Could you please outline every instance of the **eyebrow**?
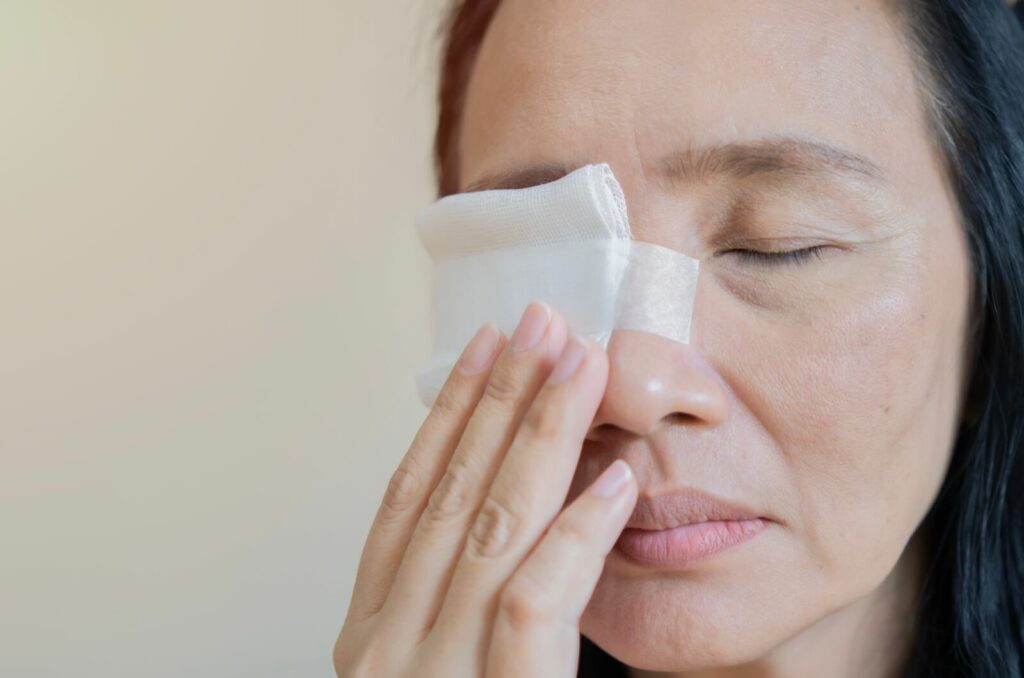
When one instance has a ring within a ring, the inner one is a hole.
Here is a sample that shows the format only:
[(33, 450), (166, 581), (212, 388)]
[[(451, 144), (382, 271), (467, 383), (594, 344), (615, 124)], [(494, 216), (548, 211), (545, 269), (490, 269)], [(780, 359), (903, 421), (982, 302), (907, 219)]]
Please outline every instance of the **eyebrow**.
[[(659, 160), (656, 166), (658, 176), (670, 184), (709, 179), (718, 176), (729, 176), (741, 179), (764, 175), (788, 178), (831, 176), (838, 178), (846, 177), (880, 183), (884, 181), (884, 173), (878, 165), (867, 158), (844, 148), (819, 141), (796, 137), (772, 137), (752, 141), (686, 148), (670, 153)], [(525, 188), (556, 180), (578, 168), (565, 163), (545, 162), (489, 174), (469, 184), (464, 191)]]

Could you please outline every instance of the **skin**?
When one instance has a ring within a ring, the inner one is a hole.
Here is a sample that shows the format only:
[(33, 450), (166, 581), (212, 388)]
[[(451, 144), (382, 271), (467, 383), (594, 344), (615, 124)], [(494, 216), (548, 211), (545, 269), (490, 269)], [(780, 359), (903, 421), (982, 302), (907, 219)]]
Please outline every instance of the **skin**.
[[(557, 308), (534, 358), (499, 347), (495, 365), (474, 376), (454, 374), (394, 479), (367, 541), (350, 610), (334, 655), (339, 674), (371, 675), (574, 675), (577, 630), (629, 666), (634, 676), (896, 676), (908, 650), (911, 613), (922, 577), (923, 542), (916, 531), (944, 479), (961, 410), (971, 271), (954, 201), (933, 143), (902, 29), (881, 2), (733, 1), (504, 0), (487, 34), (469, 82), (458, 150), (461, 189), (539, 184), (590, 162), (608, 162), (623, 187), (635, 237), (685, 252), (702, 261), (690, 344), (685, 346), (642, 332), (616, 332), (606, 352), (591, 344), (579, 372), (566, 383), (541, 386), (567, 340)], [(773, 521), (759, 536), (682, 571), (638, 566), (611, 549), (636, 500), (691, 486), (753, 507)], [(583, 490), (616, 458), (627, 462), (633, 473), (617, 498), (598, 500)], [(452, 492), (447, 478), (463, 447), (467, 420), (491, 437)], [(810, 248), (822, 248), (799, 260), (744, 254)], [(845, 156), (808, 152), (809, 141), (841, 149)], [(457, 496), (450, 511), (438, 511), (439, 496)]]

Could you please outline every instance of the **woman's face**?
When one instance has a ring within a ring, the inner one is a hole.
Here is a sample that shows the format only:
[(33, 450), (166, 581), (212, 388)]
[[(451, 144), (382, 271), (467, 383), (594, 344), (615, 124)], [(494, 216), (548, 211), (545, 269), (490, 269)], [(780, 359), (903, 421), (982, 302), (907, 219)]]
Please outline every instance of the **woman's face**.
[[(626, 459), (639, 477), (641, 500), (691, 487), (750, 506), (772, 521), (756, 538), (684, 568), (642, 565), (614, 551), (580, 625), (585, 634), (616, 657), (636, 667), (664, 670), (730, 665), (781, 655), (811, 636), (819, 653), (852, 629), (851, 614), (866, 625), (877, 598), (888, 594), (914, 531), (930, 506), (944, 476), (959, 418), (970, 265), (938, 154), (933, 146), (900, 27), (880, 2), (715, 0), (624, 2), (613, 0), (504, 0), (488, 31), (468, 86), (459, 146), (460, 189), (541, 184), (589, 162), (608, 162), (624, 188), (634, 237), (680, 250), (702, 261), (690, 346), (651, 335), (618, 331), (609, 346), (610, 382), (574, 479), (571, 497), (616, 457)], [(820, 248), (789, 257), (757, 253)]]

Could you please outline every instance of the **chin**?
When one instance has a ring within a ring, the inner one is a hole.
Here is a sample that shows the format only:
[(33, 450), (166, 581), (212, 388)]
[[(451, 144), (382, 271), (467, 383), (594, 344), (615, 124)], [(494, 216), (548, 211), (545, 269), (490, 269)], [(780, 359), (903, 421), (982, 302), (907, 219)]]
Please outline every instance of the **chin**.
[(634, 573), (618, 571), (613, 562), (609, 562), (581, 619), (580, 631), (610, 655), (629, 666), (643, 670), (681, 672), (745, 664), (765, 655), (786, 638), (785, 625), (771, 615), (758, 612), (759, 607), (745, 596), (753, 592), (707, 573), (653, 572), (638, 576)]

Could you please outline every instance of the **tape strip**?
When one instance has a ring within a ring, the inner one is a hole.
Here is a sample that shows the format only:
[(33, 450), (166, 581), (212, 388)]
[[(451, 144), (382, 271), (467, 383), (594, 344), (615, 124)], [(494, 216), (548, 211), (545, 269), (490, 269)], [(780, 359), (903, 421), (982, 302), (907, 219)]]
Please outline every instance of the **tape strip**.
[(614, 329), (644, 330), (681, 343), (688, 343), (699, 261), (673, 249), (632, 239), (623, 192), (607, 163), (586, 165), (553, 182), (524, 189), (479, 191), (448, 196), (421, 210), (416, 217), (420, 237), (435, 264), (433, 303), (434, 354), (416, 375), (418, 397), (430, 406), (466, 343), (484, 322), (491, 321), (509, 335), (526, 305), (533, 299), (542, 299), (562, 313), (572, 331), (591, 337), (606, 346)]

